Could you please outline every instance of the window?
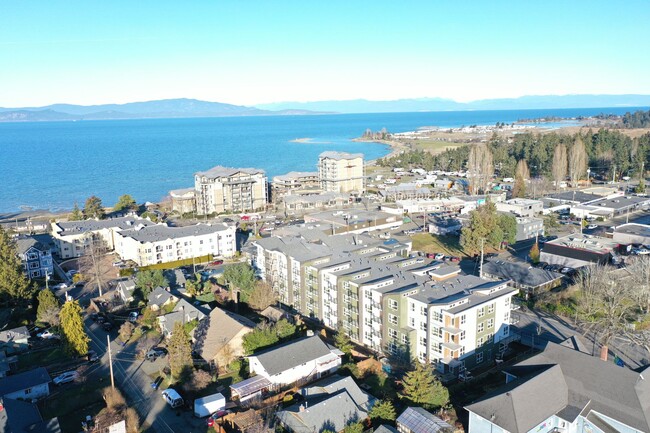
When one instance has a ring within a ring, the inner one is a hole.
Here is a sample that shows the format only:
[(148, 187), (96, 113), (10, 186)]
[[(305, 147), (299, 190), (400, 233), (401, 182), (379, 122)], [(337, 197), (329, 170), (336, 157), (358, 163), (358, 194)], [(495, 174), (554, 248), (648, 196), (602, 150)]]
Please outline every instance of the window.
[(478, 338), (477, 343), (477, 347), (481, 347), (482, 346), (484, 341), (483, 337), (479, 337), (481, 338)]
[(459, 350), (459, 357), (464, 355), (465, 353), (465, 348), (463, 347), (462, 346)]
[(483, 353), (481, 352), (476, 354), (476, 364), (479, 364), (483, 362)]
[(406, 334), (402, 334), (401, 339), (402, 344), (408, 344), (408, 336)]
[(414, 317), (410, 317), (409, 320), (409, 324), (411, 328), (415, 328), (415, 319)]
[(461, 325), (466, 323), (466, 315), (463, 314), (460, 318), (460, 323)]
[(493, 302), (492, 304), (488, 305), (487, 309), (488, 309), (487, 313), (490, 314), (494, 312), (494, 311), (495, 306)]
[(27, 256), (28, 260), (36, 260), (38, 259), (38, 255), (34, 253), (28, 253)]
[(33, 269), (38, 269), (39, 267), (39, 263), (37, 262), (34, 262), (30, 263), (30, 268)]
[(477, 328), (477, 332), (480, 333), (484, 331), (484, 322), (482, 322), (478, 324)]
[(504, 315), (504, 322), (508, 322), (509, 320), (509, 312), (506, 312)]
[(427, 341), (426, 337), (420, 337), (419, 343), (421, 344), (419, 345), (426, 346), (427, 342)]
[(465, 331), (461, 331), (459, 339), (460, 339), (460, 341), (464, 340), (465, 338)]
[(389, 323), (394, 324), (392, 325), (397, 325), (398, 323), (398, 318), (397, 316), (392, 314), (388, 314), (388, 319)]
[(24, 394), (30, 394), (32, 390), (30, 389), (32, 388), (28, 388), (24, 390)]
[(506, 307), (510, 305), (511, 298), (510, 300), (510, 298), (506, 298), (504, 304)]
[(396, 339), (397, 337), (397, 331), (395, 329), (389, 328), (388, 329), (388, 336), (391, 338)]
[(488, 318), (487, 324), (487, 328), (489, 329), (494, 327), (494, 319), (490, 318), (489, 320)]
[(389, 307), (394, 310), (397, 310), (398, 308), (398, 303), (397, 301), (393, 299), (389, 299)]
[(483, 307), (478, 310), (478, 317), (480, 318), (484, 316), (485, 314), (485, 308)]
[(509, 327), (508, 325), (504, 325), (503, 328), (503, 335), (505, 336), (509, 335)]

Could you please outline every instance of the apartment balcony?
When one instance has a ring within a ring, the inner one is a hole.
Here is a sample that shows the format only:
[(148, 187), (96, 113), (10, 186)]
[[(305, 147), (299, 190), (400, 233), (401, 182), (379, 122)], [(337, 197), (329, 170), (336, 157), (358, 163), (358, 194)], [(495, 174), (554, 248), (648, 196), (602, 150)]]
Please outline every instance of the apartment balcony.
[(463, 332), (463, 330), (458, 328), (452, 327), (442, 327), (441, 329), (445, 332), (446, 332), (452, 335), (457, 335)]

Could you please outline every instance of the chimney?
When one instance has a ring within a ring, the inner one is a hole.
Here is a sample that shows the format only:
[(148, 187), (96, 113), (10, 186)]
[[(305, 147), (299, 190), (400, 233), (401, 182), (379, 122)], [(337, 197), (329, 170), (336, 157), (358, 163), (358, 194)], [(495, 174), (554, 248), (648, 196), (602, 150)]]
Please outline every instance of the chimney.
[(608, 346), (604, 345), (601, 348), (600, 355), (600, 359), (604, 361), (607, 361), (608, 359)]

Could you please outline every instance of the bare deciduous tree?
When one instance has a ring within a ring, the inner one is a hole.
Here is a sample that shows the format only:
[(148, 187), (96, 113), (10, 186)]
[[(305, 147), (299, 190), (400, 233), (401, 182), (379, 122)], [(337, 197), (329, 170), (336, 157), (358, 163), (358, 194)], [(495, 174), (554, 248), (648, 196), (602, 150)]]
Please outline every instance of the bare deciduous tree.
[(493, 155), (486, 144), (474, 144), (470, 150), (467, 169), (468, 173), (470, 194), (474, 194), (487, 191), (489, 184), (494, 173)]
[(521, 159), (517, 162), (516, 169), (516, 175), (520, 175), (523, 180), (529, 180), (530, 178), (530, 171), (527, 163), (525, 159)]
[(626, 269), (630, 275), (629, 280), (631, 284), (633, 299), (636, 301), (639, 308), (643, 313), (648, 314), (650, 311), (650, 260), (642, 256), (628, 257)]
[(85, 247), (84, 254), (79, 260), (79, 267), (80, 271), (85, 277), (87, 282), (86, 289), (92, 290), (97, 287), (101, 296), (109, 281), (115, 278), (114, 269), (105, 258), (108, 248), (104, 240), (97, 236), (89, 236), (87, 243)]
[(569, 151), (568, 165), (569, 175), (572, 185), (573, 186), (577, 186), (578, 182), (581, 178), (586, 177), (586, 172), (588, 164), (588, 158), (585, 145), (580, 136), (577, 135), (574, 142)]
[(254, 309), (259, 311), (263, 310), (269, 306), (276, 302), (277, 298), (276, 293), (273, 288), (270, 284), (264, 281), (258, 281), (252, 291), (249, 298), (248, 303), (250, 307)]
[(554, 152), (553, 161), (552, 172), (555, 183), (556, 189), (560, 188), (559, 187), (561, 182), (565, 180), (567, 175), (568, 160), (567, 149), (566, 145), (563, 143), (559, 143), (555, 148)]

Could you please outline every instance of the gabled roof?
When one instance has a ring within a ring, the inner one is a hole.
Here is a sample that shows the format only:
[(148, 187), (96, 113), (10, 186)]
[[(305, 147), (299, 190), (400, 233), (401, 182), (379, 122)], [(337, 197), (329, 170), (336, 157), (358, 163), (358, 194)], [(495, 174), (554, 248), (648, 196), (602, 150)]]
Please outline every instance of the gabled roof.
[(18, 254), (25, 254), (29, 249), (34, 248), (40, 251), (44, 251), (48, 249), (36, 239), (30, 236), (31, 237), (21, 237), (16, 240), (16, 249)]
[(454, 430), (452, 426), (446, 422), (422, 408), (420, 407), (408, 407), (397, 419), (396, 421), (398, 425), (402, 425), (413, 433), (427, 433), (450, 432)]
[(148, 305), (156, 305), (160, 307), (170, 300), (171, 298), (176, 296), (171, 293), (164, 288), (159, 286), (154, 289), (147, 297), (148, 301)]
[(581, 412), (584, 417), (594, 411), (621, 422), (641, 431), (650, 432), (650, 379), (645, 379), (644, 375), (631, 370), (555, 343), (549, 343), (543, 352), (505, 370), (517, 378), (501, 389), (468, 406), (468, 410), (513, 433), (526, 432), (549, 417), (556, 414), (572, 422)]
[(14, 375), (7, 376), (6, 378), (0, 379), (0, 398), (11, 393), (51, 382), (51, 379), (46, 369), (42, 367), (38, 368)]
[(270, 377), (300, 365), (307, 362), (312, 361), (332, 353), (332, 349), (326, 344), (316, 335), (292, 341), (274, 347), (251, 356), (257, 359)]
[(250, 331), (255, 327), (255, 323), (244, 317), (231, 312), (226, 311), (217, 307), (213, 309), (205, 320), (201, 321), (195, 330), (194, 335), (195, 342), (194, 349), (201, 357), (207, 361), (213, 360), (218, 353), (225, 346), (237, 335), (243, 331)]
[(0, 343), (6, 343), (14, 341), (27, 339), (31, 336), (29, 332), (25, 326), (20, 326), (22, 327), (15, 328), (8, 330), (0, 331)]

